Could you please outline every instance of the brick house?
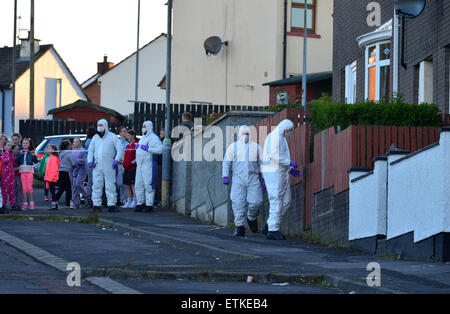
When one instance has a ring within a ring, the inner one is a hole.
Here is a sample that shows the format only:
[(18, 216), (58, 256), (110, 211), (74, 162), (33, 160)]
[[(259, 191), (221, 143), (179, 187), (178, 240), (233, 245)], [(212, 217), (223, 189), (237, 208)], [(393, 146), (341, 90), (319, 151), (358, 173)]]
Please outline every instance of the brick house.
[(378, 100), (384, 97), (389, 99), (393, 93), (397, 92), (403, 95), (407, 103), (435, 103), (440, 107), (443, 114), (449, 114), (450, 94), (450, 34), (449, 30), (450, 16), (450, 1), (439, 0), (426, 2), (425, 9), (421, 15), (412, 19), (406, 19), (405, 26), (405, 54), (406, 70), (400, 64), (400, 48), (396, 51), (394, 43), (398, 40), (400, 47), (401, 31), (399, 20), (394, 13), (394, 0), (381, 0), (376, 2), (380, 4), (381, 21), (379, 25), (370, 27), (367, 22), (370, 11), (367, 6), (373, 1), (366, 0), (362, 1), (341, 0), (334, 2), (333, 71), (333, 98), (337, 101), (352, 103), (366, 99)]
[(101, 105), (101, 89), (98, 80), (99, 77), (107, 72), (114, 67), (114, 63), (108, 61), (108, 57), (104, 56), (103, 62), (97, 63), (97, 73), (81, 84), (83, 90), (87, 96), (89, 102), (94, 104)]
[(96, 123), (100, 119), (105, 119), (113, 123), (118, 123), (126, 121), (125, 117), (116, 111), (99, 105), (93, 104), (83, 100), (79, 100), (64, 107), (52, 109), (48, 113), (48, 115), (52, 115), (53, 119), (67, 120), (77, 122), (91, 122)]

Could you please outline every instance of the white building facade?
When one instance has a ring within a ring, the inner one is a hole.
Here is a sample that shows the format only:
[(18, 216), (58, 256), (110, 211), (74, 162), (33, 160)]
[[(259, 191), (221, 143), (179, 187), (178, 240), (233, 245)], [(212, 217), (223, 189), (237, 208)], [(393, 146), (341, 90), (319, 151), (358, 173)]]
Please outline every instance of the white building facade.
[[(129, 101), (135, 101), (136, 71), (136, 53), (134, 53), (98, 78), (101, 92), (101, 106), (103, 106), (117, 111), (123, 115), (128, 115), (134, 113), (134, 103)], [(138, 100), (151, 103), (161, 103), (165, 102), (165, 91), (161, 89), (158, 85), (166, 73), (166, 60), (167, 42), (165, 34), (162, 34), (140, 49), (139, 56), (139, 63)]]

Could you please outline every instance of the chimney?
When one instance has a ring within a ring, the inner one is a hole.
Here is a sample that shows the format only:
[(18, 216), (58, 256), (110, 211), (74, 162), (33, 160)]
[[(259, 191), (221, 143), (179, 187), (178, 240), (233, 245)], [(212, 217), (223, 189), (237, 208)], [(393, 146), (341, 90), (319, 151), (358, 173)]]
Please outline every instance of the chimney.
[(106, 55), (105, 54), (103, 62), (97, 63), (98, 67), (98, 73), (103, 74), (113, 67), (114, 65), (114, 63), (110, 62), (108, 62), (108, 56)]
[[(20, 49), (20, 59), (25, 60), (29, 60), (30, 58), (30, 32), (28, 32), (28, 38), (23, 38), (19, 40), (21, 40)], [(39, 51), (40, 47), (40, 43), (39, 45), (40, 40), (35, 38), (34, 41), (35, 54)]]

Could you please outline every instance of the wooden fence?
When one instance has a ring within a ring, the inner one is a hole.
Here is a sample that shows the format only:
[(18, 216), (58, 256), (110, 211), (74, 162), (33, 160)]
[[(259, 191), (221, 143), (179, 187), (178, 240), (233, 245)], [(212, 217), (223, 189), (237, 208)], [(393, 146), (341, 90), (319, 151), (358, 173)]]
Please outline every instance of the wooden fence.
[[(19, 132), (22, 136), (27, 138), (31, 138), (36, 146), (47, 136), (57, 135), (76, 134), (86, 134), (88, 127), (92, 126), (96, 127), (96, 123), (92, 122), (78, 122), (59, 120), (19, 120)], [(131, 122), (126, 122), (119, 124), (110, 124), (109, 127), (110, 131), (116, 132), (119, 127), (123, 126), (129, 129), (133, 126)]]
[[(240, 106), (200, 104), (171, 104), (171, 122), (172, 128), (181, 124), (181, 120), (183, 112), (190, 112), (194, 118), (200, 118), (215, 114), (222, 114), (231, 111), (237, 110), (238, 111), (265, 111), (268, 107), (256, 106)], [(138, 104), (135, 104), (134, 115), (134, 130), (140, 130), (141, 126), (144, 121), (153, 121), (155, 132), (159, 135), (160, 130), (164, 128), (166, 116), (166, 105), (159, 103), (142, 103)]]

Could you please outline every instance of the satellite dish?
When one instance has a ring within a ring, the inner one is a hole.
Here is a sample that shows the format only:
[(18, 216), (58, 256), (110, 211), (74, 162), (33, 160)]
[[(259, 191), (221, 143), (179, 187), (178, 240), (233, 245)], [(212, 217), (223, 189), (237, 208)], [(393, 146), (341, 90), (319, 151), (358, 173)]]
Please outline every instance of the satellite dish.
[(211, 54), (213, 55), (217, 55), (221, 50), (223, 44), (227, 45), (227, 42), (224, 43), (220, 37), (216, 36), (213, 36), (209, 38), (204, 42), (204, 47), (207, 55)]
[(424, 11), (426, 3), (426, 0), (394, 0), (395, 10), (396, 11), (398, 15), (408, 18), (414, 18), (418, 16)]

